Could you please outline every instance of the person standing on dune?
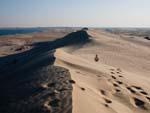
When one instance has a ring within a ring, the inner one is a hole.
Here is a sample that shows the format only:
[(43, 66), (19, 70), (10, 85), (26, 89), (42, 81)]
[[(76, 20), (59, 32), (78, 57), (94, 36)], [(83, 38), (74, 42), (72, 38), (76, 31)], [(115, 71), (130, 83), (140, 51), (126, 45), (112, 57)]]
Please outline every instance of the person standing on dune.
[(97, 53), (95, 57), (95, 62), (98, 62), (99, 60)]

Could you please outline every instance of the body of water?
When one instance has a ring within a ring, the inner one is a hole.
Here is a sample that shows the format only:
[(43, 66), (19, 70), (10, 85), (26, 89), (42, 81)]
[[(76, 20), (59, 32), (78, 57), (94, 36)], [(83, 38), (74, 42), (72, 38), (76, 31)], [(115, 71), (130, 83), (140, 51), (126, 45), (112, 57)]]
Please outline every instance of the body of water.
[(0, 36), (7, 35), (11, 35), (24, 34), (32, 33), (37, 32), (41, 32), (44, 30), (41, 28), (6, 28), (2, 29), (1, 27), (0, 32)]

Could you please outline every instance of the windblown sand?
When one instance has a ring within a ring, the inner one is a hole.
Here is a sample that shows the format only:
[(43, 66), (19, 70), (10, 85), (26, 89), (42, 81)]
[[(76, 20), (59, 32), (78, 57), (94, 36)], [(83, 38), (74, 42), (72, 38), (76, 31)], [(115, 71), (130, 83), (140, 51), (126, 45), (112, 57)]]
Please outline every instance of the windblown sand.
[[(133, 39), (121, 37), (117, 35), (111, 34), (103, 31), (97, 30), (89, 30), (88, 33), (91, 37), (92, 41), (81, 48), (77, 50), (75, 49), (68, 52), (66, 49), (58, 49), (55, 54), (56, 60), (55, 64), (66, 68), (70, 71), (72, 79), (77, 83), (73, 85), (73, 113), (150, 113), (150, 53), (150, 46), (147, 46), (150, 42), (140, 39)], [(97, 53), (99, 57), (99, 62), (95, 62), (94, 59)]]

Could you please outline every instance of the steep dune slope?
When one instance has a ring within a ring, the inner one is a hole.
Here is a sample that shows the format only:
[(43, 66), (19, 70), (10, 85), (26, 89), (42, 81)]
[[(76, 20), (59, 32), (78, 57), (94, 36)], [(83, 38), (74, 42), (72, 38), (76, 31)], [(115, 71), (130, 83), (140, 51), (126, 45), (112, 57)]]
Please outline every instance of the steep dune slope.
[(56, 113), (72, 113), (72, 85), (75, 81), (71, 80), (70, 73), (68, 69), (58, 66), (54, 66), (55, 59), (54, 55), (55, 49), (64, 47), (68, 48), (72, 47), (72, 49), (76, 49), (82, 47), (85, 43), (90, 42), (89, 37), (86, 31), (82, 30), (78, 30), (78, 31), (70, 33), (63, 37), (48, 41), (43, 41), (32, 43), (32, 48), (27, 51), (22, 52), (1, 57), (0, 58), (0, 91), (1, 89), (0, 98), (0, 113)]
[[(150, 91), (149, 82), (150, 84), (149, 73), (150, 61), (148, 57), (150, 53), (147, 51), (149, 48), (141, 45), (137, 45), (137, 44), (133, 42), (129, 42), (123, 39), (116, 35), (109, 34), (101, 31), (91, 30), (87, 32), (92, 36), (93, 41), (85, 45), (81, 48), (68, 53), (63, 49), (57, 49), (55, 53), (56, 60), (55, 65), (61, 66), (69, 69), (72, 78), (75, 82), (73, 85), (73, 113), (98, 113), (102, 112), (109, 113), (134, 113), (132, 112), (141, 113), (150, 113)], [(100, 62), (95, 62), (94, 60), (95, 54), (99, 54)], [(145, 66), (146, 68), (141, 68)]]

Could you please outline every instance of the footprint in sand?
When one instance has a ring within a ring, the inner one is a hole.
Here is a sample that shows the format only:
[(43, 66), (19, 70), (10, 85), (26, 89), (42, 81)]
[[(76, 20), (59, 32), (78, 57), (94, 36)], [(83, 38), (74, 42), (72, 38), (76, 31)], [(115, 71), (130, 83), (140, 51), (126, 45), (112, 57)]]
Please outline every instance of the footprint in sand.
[(108, 104), (104, 104), (105, 107), (109, 107), (109, 105)]
[(122, 91), (120, 89), (116, 89), (114, 90), (118, 93)]
[(111, 74), (115, 74), (115, 72), (111, 72)]
[(85, 91), (85, 88), (81, 87), (80, 89), (83, 91)]
[(122, 72), (120, 68), (115, 69), (117, 70), (113, 69), (110, 69), (112, 74), (115, 74), (115, 71), (117, 73), (121, 73)]
[(77, 83), (73, 80), (70, 80), (68, 81), (72, 84), (73, 84)]
[(110, 69), (111, 71), (115, 71), (115, 69)]
[(150, 103), (150, 97), (146, 97), (146, 98)]
[(121, 72), (123, 71), (119, 68), (117, 68), (118, 73), (119, 72)]
[(121, 81), (116, 81), (117, 83), (121, 85), (122, 84), (124, 83)]
[(141, 87), (137, 86), (130, 86), (138, 90), (143, 90)]
[(106, 98), (104, 98), (104, 101), (107, 102), (103, 104), (105, 105), (103, 106), (108, 107), (110, 106), (108, 105), (112, 103), (112, 101)]
[(105, 96), (106, 96), (106, 91), (104, 90), (100, 90), (101, 94)]
[(104, 99), (107, 104), (111, 104), (112, 102), (112, 101), (106, 98), (104, 98)]
[[(127, 88), (131, 93), (136, 94), (143, 94), (141, 95), (145, 96), (145, 97), (150, 103), (150, 97), (149, 97), (147, 92), (144, 91), (142, 87), (136, 86), (130, 86), (132, 87), (127, 87)], [(145, 104), (144, 101), (141, 100), (137, 98), (134, 98), (135, 104), (139, 107), (143, 108), (144, 104)], [(134, 89), (133, 90), (133, 88), (134, 88)], [(136, 90), (135, 91), (135, 89), (136, 89)]]
[(112, 101), (106, 98), (104, 98), (105, 103), (104, 104), (105, 107), (109, 107), (109, 104), (113, 103), (112, 102)]
[(133, 87), (126, 87), (131, 93), (136, 94), (136, 91), (133, 89), (131, 88)]
[(117, 75), (121, 78), (123, 78), (123, 76), (121, 75)]
[(119, 87), (119, 85), (115, 83), (113, 83), (114, 88), (115, 87)]
[(144, 95), (148, 95), (148, 93), (144, 91), (140, 91), (140, 93)]
[(103, 77), (101, 75), (97, 75), (97, 77)]
[(112, 75), (111, 77), (114, 79), (118, 79), (116, 77)]
[(118, 71), (115, 73), (120, 74), (122, 74)]
[(140, 94), (147, 96), (148, 94), (149, 93), (145, 92), (143, 88), (138, 86), (131, 86), (134, 88), (139, 91)]
[(145, 102), (144, 101), (139, 99), (135, 97), (133, 99), (136, 106), (143, 109), (146, 109), (145, 104)]

